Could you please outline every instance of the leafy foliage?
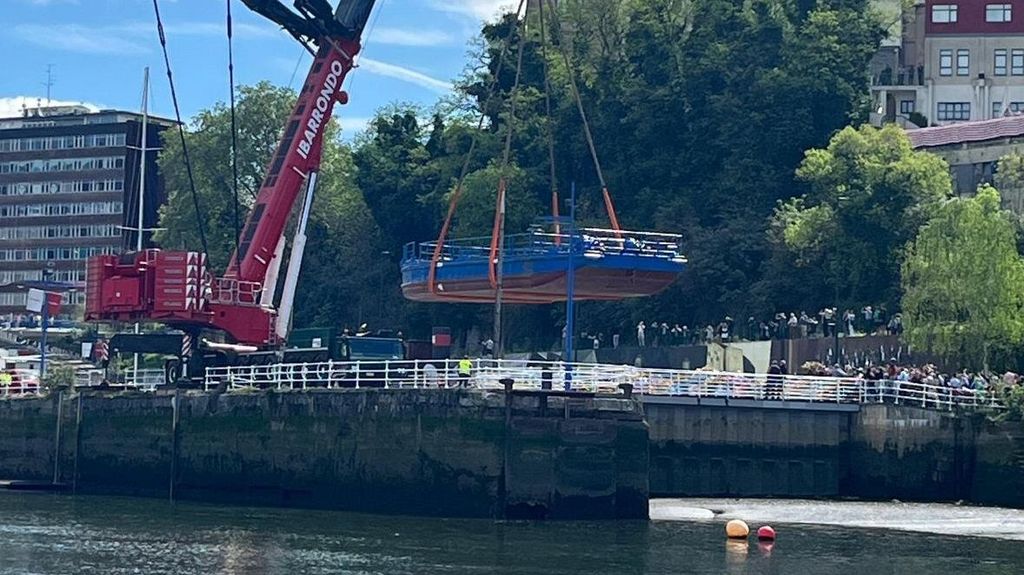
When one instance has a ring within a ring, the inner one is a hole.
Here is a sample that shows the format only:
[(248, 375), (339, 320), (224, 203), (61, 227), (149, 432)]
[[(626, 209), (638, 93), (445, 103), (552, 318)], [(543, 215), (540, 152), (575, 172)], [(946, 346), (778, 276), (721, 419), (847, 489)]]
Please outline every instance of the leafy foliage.
[(999, 193), (992, 187), (984, 185), (973, 199), (957, 198), (944, 203), (933, 218), (921, 230), (909, 251), (903, 269), (902, 285), (905, 292), (902, 303), (908, 337), (911, 343), (944, 355), (958, 357), (986, 370), (993, 351), (1018, 346), (1024, 337), (1024, 263), (1016, 249), (1016, 233), (1008, 213), (1001, 210)]
[(810, 188), (808, 195), (781, 203), (776, 209), (772, 228), (776, 245), (791, 254), (798, 269), (815, 268), (826, 271), (826, 291), (818, 295), (833, 298), (811, 302), (820, 305), (833, 302), (854, 305), (886, 303), (893, 310), (898, 303), (898, 274), (904, 248), (939, 204), (951, 194), (951, 183), (945, 161), (930, 153), (913, 151), (903, 131), (894, 125), (879, 129), (865, 126), (859, 129), (845, 128), (834, 136), (827, 148), (809, 150), (797, 174)]
[(56, 391), (63, 389), (71, 389), (75, 381), (75, 372), (72, 367), (64, 365), (59, 365), (49, 369), (41, 382), (41, 390), (43, 394), (48, 395)]
[[(585, 224), (608, 225), (598, 181), (569, 79), (575, 77), (607, 183), (625, 228), (680, 233), (691, 264), (681, 281), (659, 296), (621, 303), (590, 303), (580, 306), (580, 327), (609, 335), (643, 319), (695, 324), (743, 314), (763, 314), (780, 305), (831, 298), (834, 284), (817, 281), (825, 254), (839, 244), (823, 232), (829, 225), (850, 237), (873, 240), (827, 192), (829, 175), (811, 169), (818, 157), (805, 159), (805, 150), (825, 147), (835, 132), (866, 117), (867, 65), (885, 31), (869, 0), (565, 0), (558, 3), (557, 21), (549, 19), (547, 51), (541, 47), (536, 19), (521, 36), (511, 15), (484, 26), (477, 58), (451, 96), (431, 114), (406, 104), (385, 105), (351, 149), (333, 141), (324, 152), (336, 164), (326, 169), (302, 281), (297, 323), (359, 323), (371, 319), (424, 337), (432, 324), (452, 326), (457, 336), (489, 331), (490, 309), (485, 306), (411, 304), (399, 298), (398, 254), (406, 242), (435, 239), (472, 141), (476, 141), (453, 231), (458, 236), (489, 234), (504, 139), (513, 130), (508, 178), (510, 233), (549, 211), (554, 187), (564, 199), (572, 182), (578, 189), (578, 218)], [(908, 148), (887, 132), (876, 143), (869, 134), (853, 131), (849, 145), (864, 148), (885, 143), (892, 148), (875, 169), (857, 168), (868, 181), (863, 215), (875, 223), (896, 212), (904, 219), (886, 242), (854, 246), (861, 251), (844, 256), (864, 259), (857, 286), (874, 285), (875, 292), (896, 293), (898, 259), (884, 260), (916, 231), (915, 190), (900, 196), (901, 186), (937, 186), (913, 170), (891, 182), (876, 173), (888, 164), (902, 166), (900, 156)], [(199, 114), (189, 131), (214, 265), (225, 264), (233, 246), (224, 106)], [(293, 94), (261, 84), (244, 91), (239, 109), (247, 180), (257, 187), (263, 163), (272, 149)], [(172, 199), (162, 218), (164, 245), (198, 247), (191, 203), (176, 146), (169, 139), (162, 160)], [(562, 313), (560, 305), (509, 310), (512, 342), (546, 347), (558, 338)], [(523, 44), (523, 70), (514, 119), (510, 114), (517, 49)], [(550, 128), (555, 148), (554, 183), (549, 176), (547, 136)], [(544, 67), (551, 73), (551, 115), (546, 115)], [(885, 193), (908, 205), (887, 207)], [(475, 117), (482, 113), (486, 120), (478, 130)], [(806, 194), (803, 203), (784, 203)]]
[[(233, 178), (230, 158), (231, 144), (230, 109), (221, 102), (212, 108), (199, 112), (186, 133), (186, 140), (191, 160), (200, 209), (209, 247), (209, 262), (217, 269), (224, 269), (235, 247), (236, 234), (234, 223)], [(263, 82), (256, 85), (240, 87), (236, 108), (238, 139), (239, 198), (241, 205), (241, 225), (260, 188), (267, 161), (275, 148), (295, 97), (293, 91)], [(167, 130), (158, 160), (168, 194), (168, 201), (160, 210), (161, 229), (154, 237), (165, 248), (197, 250), (201, 248), (196, 213), (191, 193), (181, 144), (176, 130)]]

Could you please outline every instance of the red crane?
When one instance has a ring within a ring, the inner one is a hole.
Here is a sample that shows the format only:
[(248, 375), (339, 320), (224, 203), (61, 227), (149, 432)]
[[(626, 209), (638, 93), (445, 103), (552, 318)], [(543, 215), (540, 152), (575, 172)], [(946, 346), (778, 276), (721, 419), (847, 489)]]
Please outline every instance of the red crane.
[(127, 254), (95, 256), (88, 261), (86, 289), (86, 321), (156, 321), (194, 333), (206, 327), (225, 331), (239, 344), (262, 346), (278, 343), (281, 330), (275, 328), (277, 313), (272, 301), (264, 301), (264, 284), (276, 283), (276, 266), (279, 262), (286, 222), (304, 186), (313, 186), (320, 163), (323, 133), (336, 103), (346, 104), (348, 97), (341, 87), (353, 64), (374, 0), (343, 0), (335, 11), (326, 0), (294, 0), (295, 12), (278, 0), (242, 0), (250, 9), (279, 24), (314, 53), (314, 59), (266, 173), (257, 198), (243, 228), (237, 249), (223, 277), (214, 277), (207, 267), (206, 253), (152, 249)]

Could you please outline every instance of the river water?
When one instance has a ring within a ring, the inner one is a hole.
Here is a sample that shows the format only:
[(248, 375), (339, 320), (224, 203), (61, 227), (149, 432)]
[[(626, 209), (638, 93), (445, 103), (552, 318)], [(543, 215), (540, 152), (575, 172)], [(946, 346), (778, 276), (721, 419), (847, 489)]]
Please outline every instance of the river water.
[[(0, 492), (0, 574), (269, 574), (443, 574), (466, 573), (527, 574), (823, 574), (958, 574), (1024, 574), (1024, 512), (938, 505), (831, 503), (790, 501), (665, 500), (653, 502), (651, 522), (553, 522), (541, 523), (430, 519), (314, 511), (196, 505), (141, 499), (67, 496)], [(750, 542), (726, 542), (723, 523), (734, 515), (749, 520), (753, 527), (770, 520), (780, 534), (773, 546)]]

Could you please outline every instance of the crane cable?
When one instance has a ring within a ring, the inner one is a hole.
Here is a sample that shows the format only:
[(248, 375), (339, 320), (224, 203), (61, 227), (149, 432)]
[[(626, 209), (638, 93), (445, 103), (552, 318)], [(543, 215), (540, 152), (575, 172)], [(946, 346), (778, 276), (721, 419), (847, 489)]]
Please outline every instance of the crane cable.
[(204, 253), (209, 253), (208, 246), (200, 209), (199, 199), (196, 190), (192, 166), (184, 133), (184, 125), (182, 121), (169, 59), (164, 28), (162, 22), (158, 5), (158, 0), (152, 0), (155, 13), (158, 32), (164, 59), (174, 109), (177, 122), (179, 136), (191, 192), (200, 238)]
[(240, 221), (239, 186), (237, 141), (236, 108), (233, 54), (233, 30), (231, 8), (232, 0), (226, 0), (226, 24), (228, 47), (228, 62), (230, 97), (231, 143), (231, 164), (233, 180), (232, 189), (234, 209), (233, 214), (235, 249), (236, 254), (240, 253)]
[(561, 245), (561, 228), (559, 220), (559, 202), (556, 173), (551, 107), (549, 67), (548, 63), (544, 8), (545, 0), (541, 0), (538, 4), (539, 8), (539, 29), (541, 41), (545, 96), (546, 124), (546, 136), (548, 148), (550, 175), (551, 195), (552, 215), (554, 220), (555, 245)]
[[(514, 27), (503, 40), (499, 54), (498, 66), (488, 86), (487, 95), (481, 110), (481, 114), (470, 142), (470, 146), (464, 159), (456, 185), (451, 197), (447, 214), (434, 247), (428, 272), (427, 286), (432, 294), (437, 293), (436, 271), (443, 249), (463, 187), (475, 149), (486, 118), (486, 111), (490, 102), (494, 95), (505, 61), (511, 36), (515, 29)], [(520, 0), (516, 13), (518, 15), (522, 10), (526, 0)]]
[[(488, 272), (491, 288), (500, 289), (499, 280), (500, 269), (498, 260), (503, 236), (506, 207), (507, 173), (510, 157), (516, 117), (516, 106), (521, 78), (524, 49), (527, 39), (525, 33), (520, 33), (517, 52), (516, 73), (510, 97), (509, 112), (497, 193), (495, 216), (490, 246)], [(525, 13), (521, 25), (515, 29), (525, 31), (525, 23), (529, 14), (529, 4), (527, 4)]]
[(577, 85), (575, 74), (562, 37), (562, 29), (556, 10), (552, 10), (554, 25), (558, 31), (558, 44), (566, 69), (570, 84), (571, 92), (583, 125), (585, 135), (590, 153), (602, 190), (603, 199), (608, 216), (616, 236), (621, 237), (621, 231), (610, 193), (605, 180), (590, 127)]

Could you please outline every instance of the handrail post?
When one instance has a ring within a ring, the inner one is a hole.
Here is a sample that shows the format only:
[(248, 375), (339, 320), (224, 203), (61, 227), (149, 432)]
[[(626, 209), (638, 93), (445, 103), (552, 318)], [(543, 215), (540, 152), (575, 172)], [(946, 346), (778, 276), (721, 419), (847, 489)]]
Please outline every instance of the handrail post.
[(360, 362), (357, 360), (355, 363), (355, 388), (358, 389), (360, 388), (361, 371), (360, 366)]

